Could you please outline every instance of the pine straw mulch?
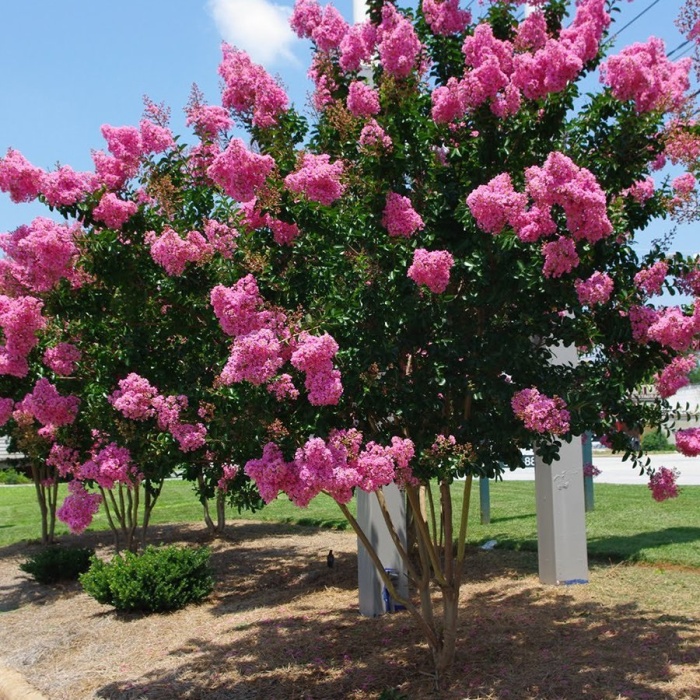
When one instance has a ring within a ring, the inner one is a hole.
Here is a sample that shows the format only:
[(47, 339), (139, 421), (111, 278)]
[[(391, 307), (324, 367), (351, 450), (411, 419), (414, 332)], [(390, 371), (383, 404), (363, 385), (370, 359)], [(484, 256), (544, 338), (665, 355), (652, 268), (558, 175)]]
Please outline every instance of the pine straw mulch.
[[(476, 550), (471, 553), (463, 594), (459, 646), (453, 672), (434, 687), (427, 650), (406, 612), (370, 619), (359, 617), (357, 605), (355, 537), (351, 533), (264, 523), (237, 522), (230, 525), (227, 537), (209, 542), (217, 584), (215, 592), (205, 603), (166, 615), (119, 614), (88, 597), (76, 583), (44, 588), (31, 580), (17, 567), (38, 545), (16, 545), (0, 549), (0, 665), (21, 672), (30, 684), (53, 700), (93, 698), (165, 700), (179, 699), (352, 700), (384, 699), (555, 700), (679, 700), (700, 699), (700, 571), (615, 565), (594, 566), (588, 586), (548, 587), (538, 584), (535, 554)], [(205, 542), (201, 526), (153, 527), (151, 542)], [(88, 533), (64, 541), (97, 547), (99, 556), (111, 556), (110, 542), (106, 533)], [(336, 552), (335, 568), (326, 568), (327, 550)]]

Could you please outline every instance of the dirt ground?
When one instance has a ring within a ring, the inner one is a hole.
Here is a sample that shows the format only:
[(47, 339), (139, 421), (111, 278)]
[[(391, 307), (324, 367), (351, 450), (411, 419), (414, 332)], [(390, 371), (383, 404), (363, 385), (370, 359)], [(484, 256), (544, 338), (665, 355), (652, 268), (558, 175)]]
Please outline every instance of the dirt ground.
[[(50, 700), (101, 698), (132, 700), (214, 699), (317, 700), (421, 699), (470, 700), (681, 700), (700, 699), (700, 571), (617, 565), (595, 565), (588, 585), (549, 588), (538, 584), (534, 554), (475, 550), (469, 558), (467, 580), (463, 590), (459, 647), (453, 671), (436, 690), (426, 649), (406, 612), (370, 619), (358, 616), (355, 538), (351, 533), (262, 523), (232, 523), (226, 538), (207, 542), (202, 526), (153, 527), (151, 542), (206, 542), (211, 548), (217, 589), (205, 603), (173, 613), (156, 615), (118, 614), (84, 594), (78, 583), (49, 587), (37, 585), (17, 567), (38, 545), (16, 545), (0, 549), (0, 665), (18, 672)], [(112, 556), (107, 534), (87, 534), (65, 542), (96, 547), (100, 556)], [(335, 550), (335, 567), (326, 567), (327, 550)]]

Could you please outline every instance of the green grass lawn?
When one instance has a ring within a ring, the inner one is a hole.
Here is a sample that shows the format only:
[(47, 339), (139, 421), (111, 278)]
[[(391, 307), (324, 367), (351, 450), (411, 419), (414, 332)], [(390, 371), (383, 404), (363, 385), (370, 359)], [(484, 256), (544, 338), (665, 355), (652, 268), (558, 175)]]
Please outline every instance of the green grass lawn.
[[(595, 510), (587, 514), (588, 550), (591, 557), (616, 561), (640, 561), (658, 564), (670, 564), (700, 568), (700, 486), (684, 486), (679, 499), (658, 503), (653, 500), (647, 487), (643, 485), (596, 484), (595, 489)], [(491, 524), (480, 524), (478, 481), (474, 483), (468, 537), (469, 543), (478, 544), (495, 538), (500, 548), (536, 550), (537, 542), (534, 482), (491, 482)], [(38, 537), (39, 532), (39, 516), (33, 485), (0, 487), (0, 546)], [(254, 514), (230, 512), (228, 517), (340, 528), (347, 526), (337, 505), (330, 498), (319, 496), (308, 509), (298, 509), (283, 497)], [(189, 484), (169, 480), (153, 513), (152, 523), (185, 522), (202, 522), (202, 511)], [(461, 508), (462, 484), (454, 485), (455, 513)], [(93, 522), (92, 529), (105, 529), (108, 523), (100, 512)], [(66, 528), (59, 523), (57, 531), (65, 534)]]

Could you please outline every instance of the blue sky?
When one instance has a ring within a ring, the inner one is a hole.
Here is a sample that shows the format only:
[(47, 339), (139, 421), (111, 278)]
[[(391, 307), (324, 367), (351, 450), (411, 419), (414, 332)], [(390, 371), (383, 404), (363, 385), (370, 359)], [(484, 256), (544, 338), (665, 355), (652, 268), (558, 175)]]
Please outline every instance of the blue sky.
[[(3, 40), (0, 44), (0, 155), (11, 146), (22, 152), (35, 165), (51, 169), (58, 161), (79, 170), (92, 170), (91, 148), (104, 148), (99, 126), (137, 124), (143, 112), (142, 95), (171, 106), (174, 132), (184, 132), (183, 111), (194, 81), (212, 104), (219, 103), (218, 65), (222, 38), (250, 52), (255, 60), (281, 78), (294, 102), (303, 104), (310, 87), (305, 76), (310, 46), (292, 35), (285, 24), (294, 0), (121, 0), (117, 2), (34, 0), (7, 0), (2, 4)], [(651, 34), (663, 38), (669, 51), (684, 41), (672, 22), (684, 0), (660, 0), (620, 35), (619, 46), (647, 39)], [(0, 231), (8, 231), (48, 211), (39, 205), (15, 205), (4, 195), (0, 195)], [(655, 0), (622, 1), (616, 25), (621, 27)], [(677, 248), (688, 254), (698, 251), (693, 227), (684, 227), (677, 239)], [(335, 4), (348, 19), (352, 19), (353, 0), (339, 0)], [(646, 237), (657, 235), (665, 230), (662, 226)], [(476, 0), (471, 9), (480, 7)]]

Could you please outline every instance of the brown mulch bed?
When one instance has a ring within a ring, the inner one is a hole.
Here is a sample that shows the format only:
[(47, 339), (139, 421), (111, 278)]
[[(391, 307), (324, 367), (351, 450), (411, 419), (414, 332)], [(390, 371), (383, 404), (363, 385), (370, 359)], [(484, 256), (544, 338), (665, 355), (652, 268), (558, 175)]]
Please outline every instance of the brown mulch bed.
[[(535, 555), (515, 552), (472, 551), (463, 595), (459, 646), (453, 671), (435, 689), (428, 652), (406, 612), (369, 620), (358, 615), (355, 537), (351, 533), (264, 523), (235, 522), (224, 539), (207, 541), (201, 526), (153, 527), (151, 542), (208, 542), (217, 583), (215, 592), (205, 603), (166, 615), (119, 614), (84, 594), (78, 584), (39, 586), (17, 567), (38, 546), (23, 544), (0, 549), (0, 665), (21, 672), (30, 684), (53, 700), (99, 698), (133, 700), (214, 699), (315, 700), (421, 699), (470, 700), (681, 700), (700, 699), (700, 571), (617, 565), (593, 567), (588, 586), (546, 587), (537, 582)], [(96, 547), (103, 558), (111, 556), (110, 539), (106, 533), (88, 533), (64, 541)], [(336, 556), (335, 568), (326, 568), (326, 554), (332, 548)]]

